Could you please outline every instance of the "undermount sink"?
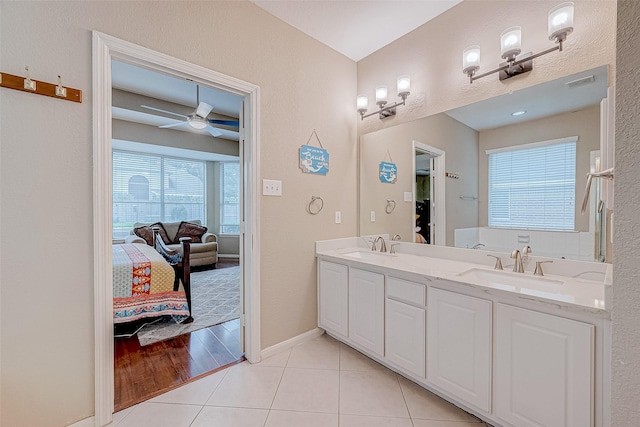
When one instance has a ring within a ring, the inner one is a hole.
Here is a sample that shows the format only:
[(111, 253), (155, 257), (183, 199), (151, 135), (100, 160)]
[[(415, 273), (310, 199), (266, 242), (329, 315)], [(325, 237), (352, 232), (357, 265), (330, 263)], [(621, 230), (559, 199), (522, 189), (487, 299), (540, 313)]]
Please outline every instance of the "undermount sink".
[(548, 290), (559, 289), (557, 288), (565, 282), (562, 281), (539, 276), (535, 276), (530, 273), (514, 273), (505, 271), (493, 270), (489, 270), (477, 268), (473, 268), (458, 274), (459, 277), (468, 279), (481, 284), (487, 284), (496, 287), (509, 287), (546, 289)]
[(341, 254), (342, 256), (366, 260), (375, 260), (388, 259), (396, 256), (390, 253), (382, 252), (378, 252), (367, 250), (360, 250), (358, 251), (353, 251)]

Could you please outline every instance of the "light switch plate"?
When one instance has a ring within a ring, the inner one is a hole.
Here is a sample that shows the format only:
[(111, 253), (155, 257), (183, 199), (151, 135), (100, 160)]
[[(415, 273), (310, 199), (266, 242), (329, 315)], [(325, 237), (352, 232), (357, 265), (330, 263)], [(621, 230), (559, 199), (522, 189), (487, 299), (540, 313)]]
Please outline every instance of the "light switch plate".
[(375, 222), (376, 218), (376, 213), (375, 211), (371, 211), (370, 214), (370, 220), (371, 222)]
[(274, 196), (282, 196), (282, 182), (279, 180), (275, 180), (263, 179), (263, 195)]
[(341, 213), (340, 211), (336, 211), (335, 214), (335, 222), (336, 224), (340, 224), (341, 222)]
[(411, 202), (412, 200), (412, 196), (413, 196), (412, 192), (404, 192), (404, 201), (407, 202)]

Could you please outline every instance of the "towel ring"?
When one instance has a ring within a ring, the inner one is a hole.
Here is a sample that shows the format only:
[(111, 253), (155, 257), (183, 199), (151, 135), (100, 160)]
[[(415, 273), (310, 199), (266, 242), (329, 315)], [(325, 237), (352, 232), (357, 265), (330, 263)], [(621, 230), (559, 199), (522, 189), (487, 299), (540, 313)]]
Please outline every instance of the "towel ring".
[(388, 214), (390, 214), (395, 210), (396, 204), (395, 200), (391, 199), (387, 199), (387, 203), (385, 208), (385, 212)]
[[(317, 215), (323, 208), (324, 203), (322, 198), (320, 197), (313, 196), (312, 195), (311, 200), (308, 204), (306, 209), (309, 214), (313, 215)], [(319, 208), (318, 206), (315, 202), (319, 200), (320, 201)]]

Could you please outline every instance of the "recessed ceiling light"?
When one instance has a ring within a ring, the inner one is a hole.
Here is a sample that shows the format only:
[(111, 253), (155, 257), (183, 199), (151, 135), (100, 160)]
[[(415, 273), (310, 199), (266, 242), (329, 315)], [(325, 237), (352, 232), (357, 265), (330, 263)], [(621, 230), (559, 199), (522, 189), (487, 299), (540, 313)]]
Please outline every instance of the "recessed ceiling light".
[(521, 111), (523, 110), (519, 111), (516, 111), (510, 114), (513, 116), (520, 116), (525, 114), (527, 112), (526, 111)]

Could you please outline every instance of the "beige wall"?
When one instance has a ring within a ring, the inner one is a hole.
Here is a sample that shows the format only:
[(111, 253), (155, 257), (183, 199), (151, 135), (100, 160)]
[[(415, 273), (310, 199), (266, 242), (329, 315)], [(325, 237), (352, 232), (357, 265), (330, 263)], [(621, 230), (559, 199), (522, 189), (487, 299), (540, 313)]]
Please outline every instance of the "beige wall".
[(636, 426), (640, 417), (640, 316), (640, 287), (638, 269), (638, 255), (640, 251), (640, 229), (639, 225), (640, 199), (639, 185), (640, 179), (640, 35), (638, 29), (640, 18), (640, 3), (635, 0), (618, 1), (618, 25), (617, 56), (620, 60), (618, 66), (616, 95), (615, 210), (613, 222), (615, 245), (612, 326), (612, 365), (611, 398), (612, 426)]
[[(0, 231), (1, 287), (0, 348), (1, 389), (0, 423), (4, 426), (64, 426), (94, 414), (94, 364), (92, 158), (91, 30), (96, 30), (261, 86), (261, 176), (283, 180), (283, 196), (261, 199), (261, 302), (262, 347), (268, 347), (316, 327), (316, 280), (314, 241), (355, 235), (357, 229), (356, 208), (356, 117), (353, 107), (356, 91), (356, 64), (247, 2), (164, 1), (160, 2), (2, 2), (0, 6), (1, 71), (19, 75), (28, 64), (33, 78), (53, 82), (59, 73), (66, 85), (83, 89), (82, 105), (1, 88), (0, 143)], [(303, 175), (297, 165), (298, 150), (315, 128), (331, 156), (330, 173), (325, 177)], [(324, 197), (325, 210), (313, 218), (305, 212), (305, 204), (312, 194)], [(342, 210), (342, 225), (333, 224), (333, 211)]]
[(575, 136), (579, 137), (576, 146), (576, 186), (575, 227), (576, 231), (589, 231), (589, 214), (582, 215), (580, 211), (586, 183), (586, 175), (590, 169), (590, 151), (600, 150), (600, 109), (597, 105), (574, 112), (566, 113), (546, 118), (479, 132), (479, 226), (487, 226), (488, 218), (488, 157), (484, 151), (491, 149)]
[[(445, 151), (446, 171), (458, 174), (460, 179), (445, 178), (446, 206), (447, 217), (446, 244), (454, 245), (454, 228), (476, 227), (478, 223), (477, 203), (460, 199), (459, 195), (477, 195), (478, 187), (478, 133), (470, 128), (444, 114), (437, 114), (424, 118), (360, 136), (360, 235), (367, 235), (387, 233), (392, 236), (398, 232), (405, 241), (413, 241), (415, 230), (415, 203), (404, 202), (403, 195), (404, 191), (413, 192), (416, 177), (412, 175), (412, 165), (415, 156), (412, 142), (416, 141)], [(379, 163), (385, 159), (387, 149), (398, 168), (398, 178), (396, 184), (382, 184), (378, 177)], [(396, 200), (396, 208), (391, 215), (385, 213), (386, 199)], [(370, 210), (376, 210), (376, 223), (371, 223), (370, 217)]]
[(399, 107), (396, 117), (382, 121), (373, 116), (358, 123), (360, 135), (486, 99), (609, 63), (611, 75), (615, 75), (615, 46), (616, 2), (612, 0), (575, 0), (575, 29), (566, 42), (562, 53), (556, 52), (534, 60), (534, 70), (530, 73), (501, 82), (496, 75), (486, 77), (471, 84), (462, 72), (462, 52), (469, 45), (481, 46), (481, 72), (496, 68), (500, 61), (500, 33), (509, 26), (518, 25), (522, 27), (523, 51), (537, 52), (553, 46), (547, 36), (547, 16), (550, 9), (558, 4), (558, 0), (521, 0), (515, 1), (465, 0), (433, 20), (358, 62), (358, 93), (368, 95), (372, 109), (375, 86), (386, 84), (389, 88), (390, 99), (394, 96), (397, 76), (407, 74), (411, 76), (411, 94), (407, 99), (407, 106)]

